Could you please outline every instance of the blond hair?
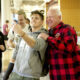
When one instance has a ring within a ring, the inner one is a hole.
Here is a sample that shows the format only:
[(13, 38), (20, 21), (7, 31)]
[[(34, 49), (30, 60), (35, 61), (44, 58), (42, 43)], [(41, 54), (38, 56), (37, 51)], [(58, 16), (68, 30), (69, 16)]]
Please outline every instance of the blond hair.
[(26, 15), (23, 9), (20, 10), (16, 13), (19, 15), (23, 15), (26, 20)]

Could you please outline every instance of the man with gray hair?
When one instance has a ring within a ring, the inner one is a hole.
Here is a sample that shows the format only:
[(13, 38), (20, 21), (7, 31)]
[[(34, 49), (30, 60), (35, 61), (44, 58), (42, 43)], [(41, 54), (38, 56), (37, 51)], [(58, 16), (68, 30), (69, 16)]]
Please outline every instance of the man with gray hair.
[(56, 7), (57, 8), (53, 7), (50, 7), (47, 13), (47, 23), (50, 29), (49, 31), (49, 35), (45, 34), (46, 33), (42, 33), (37, 37), (40, 37), (47, 41), (49, 45), (48, 48), (48, 63), (50, 66), (50, 71), (49, 69), (50, 75), (50, 80), (80, 80), (80, 50), (78, 46), (77, 45), (77, 36), (76, 32), (70, 25), (66, 24), (63, 23), (61, 19), (62, 15), (61, 17), (61, 13), (60, 10)]

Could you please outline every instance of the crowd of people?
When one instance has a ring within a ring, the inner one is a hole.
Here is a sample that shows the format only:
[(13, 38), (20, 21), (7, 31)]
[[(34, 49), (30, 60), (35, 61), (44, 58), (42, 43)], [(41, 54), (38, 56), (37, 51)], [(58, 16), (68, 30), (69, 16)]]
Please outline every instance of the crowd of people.
[[(18, 13), (18, 21), (14, 20), (14, 24), (12, 26), (10, 30), (8, 30), (8, 25), (9, 21), (7, 20), (6, 19), (6, 23), (3, 27), (3, 33), (0, 32), (0, 66), (2, 66), (2, 52), (6, 50), (5, 40), (8, 40), (8, 46), (13, 48), (14, 50), (12, 54), (13, 54), (10, 61), (8, 68), (5, 73), (3, 77), (3, 80), (40, 80), (41, 75), (43, 70), (44, 64), (45, 63), (48, 68), (47, 68), (49, 73), (50, 79), (51, 80), (80, 80), (80, 49), (77, 43), (77, 36), (76, 32), (73, 27), (68, 24), (64, 24), (62, 20), (62, 16), (61, 11), (56, 7), (52, 7), (52, 6), (48, 9), (47, 14), (46, 23), (48, 24), (49, 30), (45, 29), (43, 24), (44, 22), (44, 15), (38, 10), (32, 11), (31, 13), (30, 20), (27, 18), (25, 13), (23, 10), (19, 10)], [(0, 71), (1, 73), (1, 69)]]

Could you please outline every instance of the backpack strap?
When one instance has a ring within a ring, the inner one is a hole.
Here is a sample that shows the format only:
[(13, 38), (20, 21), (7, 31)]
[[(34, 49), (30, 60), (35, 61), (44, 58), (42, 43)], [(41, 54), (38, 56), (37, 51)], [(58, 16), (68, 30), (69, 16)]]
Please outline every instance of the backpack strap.
[(42, 61), (41, 56), (39, 51), (37, 51), (39, 58), (42, 64)]

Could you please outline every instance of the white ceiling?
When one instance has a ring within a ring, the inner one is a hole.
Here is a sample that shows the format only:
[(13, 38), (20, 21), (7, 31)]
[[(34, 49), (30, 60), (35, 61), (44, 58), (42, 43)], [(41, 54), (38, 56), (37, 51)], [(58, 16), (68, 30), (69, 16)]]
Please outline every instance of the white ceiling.
[(37, 3), (37, 5), (41, 5), (44, 1), (45, 0), (23, 0), (22, 3), (26, 5), (30, 5), (35, 6)]
[(44, 2), (44, 0), (13, 0), (14, 4), (14, 7), (19, 7), (23, 5), (31, 5), (32, 6), (39, 5), (39, 6), (43, 4)]
[(16, 10), (20, 9), (24, 9), (25, 11), (30, 12), (31, 10), (38, 9), (38, 8), (41, 9), (45, 7), (45, 1), (43, 0), (9, 0), (13, 2), (14, 6), (12, 8), (16, 9)]

